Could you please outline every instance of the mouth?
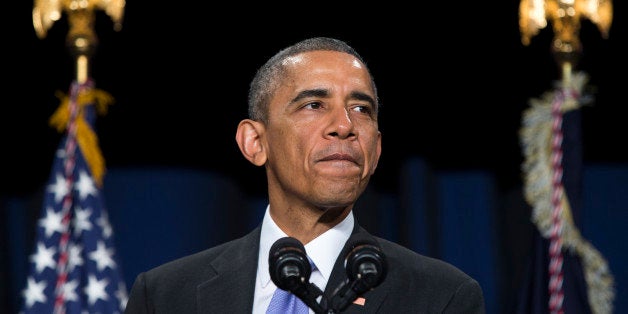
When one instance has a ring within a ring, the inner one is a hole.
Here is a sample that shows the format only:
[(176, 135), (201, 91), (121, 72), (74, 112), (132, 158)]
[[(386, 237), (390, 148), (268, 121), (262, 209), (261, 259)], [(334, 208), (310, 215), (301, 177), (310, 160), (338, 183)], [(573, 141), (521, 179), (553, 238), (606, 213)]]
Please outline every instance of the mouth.
[(357, 164), (356, 159), (352, 156), (348, 154), (339, 153), (335, 153), (324, 157), (319, 160), (322, 161), (347, 161), (352, 163)]

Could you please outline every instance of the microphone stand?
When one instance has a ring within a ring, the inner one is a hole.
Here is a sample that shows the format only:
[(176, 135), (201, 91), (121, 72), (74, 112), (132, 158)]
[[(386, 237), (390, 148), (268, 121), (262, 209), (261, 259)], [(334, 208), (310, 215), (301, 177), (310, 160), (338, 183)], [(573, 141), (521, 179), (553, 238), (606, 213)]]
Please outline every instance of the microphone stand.
[(292, 291), (299, 298), (317, 314), (333, 314), (342, 312), (358, 297), (358, 293), (355, 291), (365, 291), (368, 289), (363, 280), (347, 281), (336, 290), (329, 303), (323, 294), (320, 304), (316, 299), (324, 293), (315, 284), (311, 283), (303, 285)]
[(316, 299), (324, 293), (314, 284), (312, 283), (308, 283), (298, 287), (291, 292), (296, 295), (300, 299), (310, 308), (317, 314), (322, 314), (329, 313)]

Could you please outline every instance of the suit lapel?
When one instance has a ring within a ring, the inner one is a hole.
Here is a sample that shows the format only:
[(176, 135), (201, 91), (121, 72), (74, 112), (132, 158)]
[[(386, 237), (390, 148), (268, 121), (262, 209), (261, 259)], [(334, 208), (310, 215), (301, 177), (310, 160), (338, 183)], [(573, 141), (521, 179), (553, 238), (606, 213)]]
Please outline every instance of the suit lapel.
[[(352, 238), (360, 234), (367, 234), (371, 236), (365, 229), (360, 226), (356, 222), (351, 236), (346, 243), (336, 261), (324, 293), (327, 300), (331, 300), (335, 292), (340, 286), (344, 282), (348, 280), (344, 264), (346, 255), (348, 254), (351, 248), (347, 246), (347, 243), (351, 243)], [(364, 300), (364, 305), (352, 304), (342, 313), (375, 313), (385, 298), (388, 294), (388, 290), (384, 289), (379, 286), (361, 296)]]
[(253, 301), (258, 257), (260, 232), (261, 228), (259, 227), (241, 239), (233, 242), (229, 246), (222, 254), (210, 263), (215, 271), (215, 275), (197, 287), (197, 301), (199, 312), (205, 309), (214, 309), (219, 313), (251, 313)]

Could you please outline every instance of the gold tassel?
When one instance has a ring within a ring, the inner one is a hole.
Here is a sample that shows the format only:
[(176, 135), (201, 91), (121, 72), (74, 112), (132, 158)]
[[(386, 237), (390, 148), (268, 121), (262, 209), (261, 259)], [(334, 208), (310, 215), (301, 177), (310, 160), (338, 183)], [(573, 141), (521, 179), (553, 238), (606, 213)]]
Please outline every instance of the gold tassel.
[[(76, 119), (76, 133), (77, 143), (84, 157), (94, 179), (98, 186), (102, 186), (105, 170), (105, 161), (98, 143), (98, 138), (95, 132), (85, 119), (83, 109), (85, 106), (94, 105), (97, 113), (100, 115), (106, 114), (109, 105), (113, 104), (114, 100), (110, 94), (104, 91), (96, 89), (86, 89), (80, 91), (77, 98), (78, 112)], [(70, 118), (69, 101), (69, 97), (58, 91), (56, 96), (61, 99), (61, 104), (53, 114), (49, 120), (49, 125), (54, 128), (60, 133), (66, 131)]]

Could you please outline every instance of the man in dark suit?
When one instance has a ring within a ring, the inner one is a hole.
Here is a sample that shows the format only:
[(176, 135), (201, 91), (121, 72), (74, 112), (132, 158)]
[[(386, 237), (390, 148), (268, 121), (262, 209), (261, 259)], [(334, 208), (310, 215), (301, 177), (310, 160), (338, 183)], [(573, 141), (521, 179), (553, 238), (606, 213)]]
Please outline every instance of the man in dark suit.
[(354, 297), (342, 313), (485, 313), (482, 290), (477, 281), (449, 263), (421, 255), (402, 246), (371, 235), (354, 220), (353, 207), (375, 170), (381, 153), (381, 134), (378, 127), (379, 102), (374, 81), (364, 61), (354, 49), (341, 40), (319, 37), (304, 40), (277, 53), (259, 69), (251, 84), (249, 94), (249, 118), (241, 121), (236, 131), (236, 140), (244, 157), (256, 166), (265, 166), (269, 201), (262, 224), (243, 237), (165, 264), (138, 275), (131, 291), (125, 313), (265, 313), (279, 289), (269, 275), (269, 249), (279, 239), (291, 237), (303, 243), (307, 257), (314, 265), (309, 280), (324, 293), (316, 298), (325, 310), (329, 301), (334, 299), (338, 287), (349, 282), (345, 262), (355, 238), (368, 238), (385, 259), (386, 271), (385, 280)]

